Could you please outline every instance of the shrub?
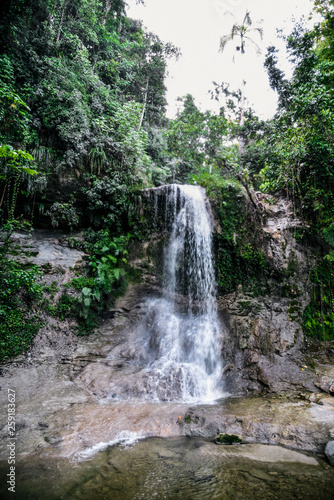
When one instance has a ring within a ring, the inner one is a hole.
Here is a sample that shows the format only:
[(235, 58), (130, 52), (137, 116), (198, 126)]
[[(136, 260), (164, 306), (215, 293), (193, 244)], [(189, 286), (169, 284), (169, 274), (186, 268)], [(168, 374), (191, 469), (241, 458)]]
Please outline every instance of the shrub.
[(74, 206), (74, 198), (70, 202), (66, 203), (55, 202), (50, 208), (46, 215), (50, 216), (52, 226), (56, 228), (56, 227), (60, 227), (71, 231), (79, 224), (80, 218)]

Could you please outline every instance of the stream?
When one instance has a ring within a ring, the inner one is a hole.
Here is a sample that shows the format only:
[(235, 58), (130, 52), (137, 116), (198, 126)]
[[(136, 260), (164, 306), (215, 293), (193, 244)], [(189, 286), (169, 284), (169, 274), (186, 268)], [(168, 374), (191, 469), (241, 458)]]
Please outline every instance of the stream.
[[(131, 436), (127, 435), (123, 442), (109, 447), (90, 458), (82, 456), (80, 461), (55, 459), (46, 461), (34, 458), (26, 460), (19, 466), (17, 474), (17, 487), (15, 497), (24, 500), (155, 500), (227, 500), (231, 499), (258, 500), (288, 500), (292, 499), (309, 500), (333, 500), (334, 480), (332, 470), (321, 460), (279, 447), (260, 445), (218, 446), (203, 438), (172, 438), (168, 439), (150, 438), (131, 444)], [(6, 491), (3, 484), (0, 490), (1, 498), (6, 499), (13, 498), (13, 494)]]

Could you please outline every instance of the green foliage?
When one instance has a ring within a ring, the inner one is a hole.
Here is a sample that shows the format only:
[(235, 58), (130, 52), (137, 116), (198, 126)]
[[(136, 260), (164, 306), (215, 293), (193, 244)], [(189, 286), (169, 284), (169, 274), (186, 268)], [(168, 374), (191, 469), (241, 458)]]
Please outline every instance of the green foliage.
[[(108, 229), (95, 231), (91, 229), (86, 232), (84, 241), (75, 245), (87, 254), (85, 271), (86, 275), (76, 277), (70, 282), (65, 285), (66, 290), (55, 305), (51, 305), (49, 299), (44, 299), (44, 308), (49, 314), (62, 320), (73, 317), (77, 322), (76, 334), (80, 336), (89, 334), (99, 323), (101, 314), (107, 306), (112, 305), (116, 297), (124, 293), (127, 283), (126, 267), (127, 263), (127, 251), (130, 235), (113, 236)], [(44, 290), (54, 296), (54, 288)]]
[(85, 251), (89, 253), (87, 264), (89, 275), (94, 277), (95, 290), (91, 290), (88, 286), (82, 290), (82, 295), (81, 300), (85, 306), (88, 306), (88, 300), (100, 302), (104, 293), (109, 294), (114, 293), (117, 297), (117, 289), (122, 287), (123, 279), (125, 276), (125, 272), (124, 268), (127, 262), (127, 247), (130, 235), (122, 235), (118, 237), (112, 236), (108, 230), (101, 230), (97, 232), (88, 231), (84, 245)]
[(29, 269), (25, 269), (22, 265), (16, 262), (2, 258), (1, 263), (0, 288), (0, 359), (1, 361), (11, 358), (27, 351), (31, 344), (41, 325), (38, 315), (34, 314), (33, 305), (41, 298), (43, 287), (36, 282), (39, 275), (37, 268), (33, 267)]
[(215, 211), (219, 218), (219, 230), (214, 235), (214, 244), (217, 282), (221, 295), (234, 291), (240, 284), (250, 289), (257, 295), (266, 292), (268, 285), (268, 278), (272, 272), (269, 264), (261, 251), (257, 246), (258, 244), (255, 226), (246, 210), (246, 200), (244, 190), (240, 183), (233, 179), (225, 179), (215, 172), (211, 175), (206, 172), (193, 177), (196, 182), (205, 187), (214, 207)]
[[(278, 67), (277, 50), (273, 47), (268, 48), (265, 65), (268, 71), (271, 86), (279, 93), (279, 110), (274, 119), (260, 126), (261, 134), (250, 137), (243, 160), (247, 162), (253, 183), (264, 192), (284, 192), (293, 203), (294, 210), (307, 221), (307, 229), (296, 231), (295, 236), (297, 241), (318, 249), (318, 263), (312, 271), (310, 276), (313, 283), (312, 300), (304, 311), (303, 328), (306, 335), (322, 340), (333, 339), (333, 284), (332, 263), (334, 259), (334, 232), (333, 225), (334, 203), (334, 96), (333, 91), (334, 59), (333, 42), (334, 38), (333, 7), (332, 2), (315, 0), (315, 10), (324, 17), (312, 30), (307, 31), (301, 24), (297, 24), (291, 34), (286, 40), (289, 56), (294, 65), (293, 77), (289, 81)], [(291, 276), (298, 272), (294, 259), (290, 259), (288, 271)]]
[(331, 246), (334, 247), (334, 222), (333, 222), (323, 229), (323, 237), (326, 242)]
[(321, 304), (319, 304), (319, 299), (313, 299), (309, 305), (305, 308), (303, 318), (303, 330), (305, 335), (322, 341), (331, 340), (334, 338), (334, 306), (333, 301), (329, 304), (329, 296), (324, 295), (322, 299), (323, 306), (323, 310), (321, 310)]
[(64, 320), (65, 318), (74, 317), (75, 315), (77, 303), (77, 299), (76, 298), (71, 296), (66, 293), (63, 293), (59, 299), (59, 300), (56, 305), (52, 310), (51, 308), (52, 315), (59, 318), (60, 320)]
[(313, 286), (313, 291), (311, 301), (305, 309), (303, 319), (303, 328), (305, 335), (321, 340), (332, 340), (334, 337), (334, 274), (333, 265), (331, 259), (323, 258), (317, 266), (312, 269), (310, 276)]
[(262, 168), (260, 174), (262, 182), (261, 189), (269, 191), (283, 190), (294, 200), (295, 206), (308, 220), (314, 231), (321, 235), (331, 245), (331, 229), (334, 205), (334, 154), (333, 129), (334, 117), (333, 72), (334, 64), (333, 53), (329, 48), (334, 37), (334, 31), (329, 16), (311, 32), (306, 31), (298, 24), (287, 40), (288, 51), (295, 65), (294, 76), (289, 82), (277, 67), (277, 60), (274, 47), (269, 49), (266, 63), (272, 87), (278, 91), (280, 100), (280, 111), (264, 132), (262, 139)]
[(74, 205), (74, 199), (72, 198), (69, 203), (63, 203), (55, 202), (50, 208), (46, 215), (50, 216), (51, 222), (52, 227), (59, 227), (71, 230), (79, 224), (80, 218)]
[(183, 109), (178, 115), (176, 119), (170, 121), (169, 126), (166, 132), (168, 151), (171, 161), (172, 179), (181, 182), (195, 174), (197, 174), (204, 169), (211, 172), (213, 168), (226, 166), (227, 148), (223, 142), (223, 138), (227, 136), (228, 130), (228, 123), (223, 113), (216, 115), (209, 112), (202, 113), (196, 106), (192, 96), (188, 94), (181, 100), (183, 104)]
[(230, 434), (219, 433), (215, 440), (216, 443), (230, 445), (234, 444), (238, 444), (242, 443), (242, 438), (236, 435)]
[(43, 286), (37, 282), (40, 274), (36, 266), (27, 267), (8, 258), (8, 254), (10, 254), (12, 249), (11, 236), (15, 231), (31, 229), (31, 225), (25, 221), (12, 220), (1, 226), (0, 234), (0, 265), (1, 269), (0, 280), (0, 360), (3, 361), (18, 355), (27, 351), (31, 344), (41, 325), (41, 321), (36, 312), (35, 308), (40, 301), (43, 291)]
[[(167, 123), (164, 113), (166, 103), (164, 82), (168, 57), (178, 57), (179, 51), (170, 43), (163, 44), (156, 35), (145, 32), (140, 22), (125, 18), (125, 2), (121, 0), (104, 2), (97, 0), (39, 0), (33, 3), (29, 0), (19, 2), (6, 2), (0, 22), (0, 40), (2, 51), (0, 58), (0, 175), (3, 181), (0, 196), (0, 208), (9, 203), (7, 210), (2, 210), (3, 218), (13, 218), (13, 203), (18, 198), (19, 207), (29, 204), (31, 213), (49, 188), (61, 191), (59, 199), (53, 201), (58, 205), (46, 206), (57, 225), (64, 220), (71, 229), (75, 224), (75, 215), (70, 213), (68, 194), (59, 189), (61, 179), (73, 179), (90, 191), (97, 187), (91, 185), (90, 174), (103, 183), (112, 178), (115, 188), (126, 185), (127, 189), (151, 185), (153, 181), (163, 183), (169, 173), (164, 141), (157, 141), (151, 148), (148, 137), (153, 135), (163, 137), (162, 127)], [(42, 181), (32, 181), (26, 177), (38, 172)], [(13, 171), (21, 177), (12, 179)]]
[(131, 202), (131, 194), (129, 188), (126, 183), (126, 179), (122, 178), (121, 174), (117, 174), (112, 177), (105, 176), (99, 179), (95, 176), (92, 177), (91, 188), (83, 190), (87, 201), (86, 209), (91, 225), (96, 228), (109, 227), (119, 231), (124, 226), (127, 219), (129, 206)]
[(44, 291), (45, 293), (49, 293), (51, 296), (51, 298), (55, 298), (54, 297), (57, 291), (59, 291), (59, 288), (57, 286), (57, 282), (55, 281), (53, 281), (51, 286), (44, 285)]
[(1, 103), (0, 110), (0, 143), (5, 144), (10, 142), (15, 143), (26, 142), (29, 133), (28, 130), (28, 118), (30, 109), (26, 103), (19, 94), (15, 92), (14, 84), (15, 84), (14, 70), (12, 61), (5, 53), (0, 56), (0, 99)]
[[(320, 338), (331, 338), (332, 296), (331, 266), (334, 261), (334, 92), (334, 30), (332, 1), (314, 0), (315, 8), (324, 19), (309, 33), (298, 25), (286, 40), (290, 58), (296, 68), (290, 81), (278, 67), (277, 50), (269, 47), (265, 63), (271, 84), (279, 95), (279, 111), (274, 119), (264, 123), (250, 110), (245, 110), (243, 91), (231, 92), (225, 84), (215, 86), (214, 97), (224, 94), (226, 103), (218, 114), (200, 111), (190, 93), (181, 99), (181, 108), (175, 120), (167, 120), (164, 115), (166, 104), (164, 80), (168, 58), (179, 56), (178, 48), (143, 30), (142, 23), (126, 18), (124, 1), (76, 0), (21, 0), (17, 2), (5, 2), (0, 23), (0, 218), (3, 242), (1, 261), (12, 287), (16, 276), (20, 285), (12, 304), (21, 323), (27, 325), (26, 339), (32, 338), (35, 323), (31, 320), (26, 306), (30, 296), (38, 299), (38, 290), (24, 280), (24, 272), (6, 258), (11, 232), (18, 227), (14, 214), (28, 205), (27, 214), (48, 214), (52, 226), (71, 230), (81, 224), (93, 226), (85, 235), (85, 241), (70, 240), (88, 254), (86, 276), (75, 278), (55, 306), (47, 306), (50, 313), (62, 319), (76, 317), (79, 322), (79, 334), (87, 334), (97, 323), (99, 314), (124, 290), (129, 272), (127, 265), (127, 246), (131, 235), (120, 236), (130, 230), (139, 238), (152, 230), (135, 219), (138, 192), (144, 187), (171, 182), (195, 182), (205, 187), (214, 205), (221, 229), (214, 239), (218, 283), (221, 294), (229, 292), (241, 284), (258, 294), (268, 290), (268, 281), (273, 272), (259, 248), (258, 236), (247, 200), (251, 187), (268, 192), (285, 192), (295, 208), (307, 220), (310, 236), (297, 234), (301, 241), (323, 246), (320, 263), (313, 272), (314, 291), (312, 301), (305, 312), (304, 328), (307, 334)], [(241, 24), (235, 24), (230, 35), (222, 38), (222, 49), (228, 39), (240, 38), (239, 49), (243, 54), (248, 31), (252, 28), (248, 11)], [(6, 308), (12, 353), (16, 350), (13, 333), (17, 326), (8, 300), (2, 295)], [(280, 288), (290, 298), (294, 297), (293, 285), (287, 284)], [(288, 270), (289, 278), (298, 271), (292, 258)], [(59, 198), (50, 200), (50, 185)], [(66, 190), (60, 188), (67, 182), (76, 187)], [(238, 150), (235, 138), (245, 147)], [(54, 298), (55, 289), (46, 291)], [(262, 29), (255, 28), (261, 38)], [(76, 200), (69, 194), (76, 191)]]
[(78, 322), (77, 335), (87, 335), (99, 324), (99, 315), (107, 305), (111, 305), (117, 296), (124, 293), (127, 283), (126, 265), (127, 261), (127, 251), (130, 235), (113, 236), (107, 228), (99, 231), (88, 230), (81, 247), (87, 254), (86, 276), (81, 276), (73, 279), (66, 287), (80, 293), (77, 295), (71, 295), (64, 293), (56, 306), (48, 309), (50, 313), (61, 318), (70, 317), (76, 318)]
[[(35, 175), (39, 173), (28, 165), (33, 161), (33, 157), (28, 153), (24, 151), (20, 150), (14, 150), (12, 146), (8, 145), (0, 146), (0, 156), (2, 164), (8, 167), (14, 171), (18, 173), (25, 173), (31, 175)], [(4, 179), (6, 178), (6, 174), (1, 174), (1, 178)]]
[(31, 316), (27, 320), (26, 313), (16, 308), (7, 308), (1, 305), (0, 318), (1, 318), (0, 335), (1, 339), (0, 360), (4, 361), (26, 352), (31, 346), (32, 342), (42, 324), (38, 316)]
[(71, 282), (65, 285), (68, 288), (73, 288), (74, 290), (81, 291), (82, 289), (86, 287), (91, 288), (94, 286), (94, 279), (93, 277), (79, 276), (81, 277), (73, 278)]
[(0, 205), (0, 220), (14, 219), (14, 214), (19, 188), (25, 178), (39, 173), (35, 170), (33, 157), (26, 151), (22, 149), (21, 145), (27, 141), (29, 135), (28, 128), (28, 118), (29, 108), (19, 95), (14, 90), (14, 72), (12, 64), (7, 54), (0, 56), (0, 99), (1, 103), (0, 110), (0, 184), (2, 191)]

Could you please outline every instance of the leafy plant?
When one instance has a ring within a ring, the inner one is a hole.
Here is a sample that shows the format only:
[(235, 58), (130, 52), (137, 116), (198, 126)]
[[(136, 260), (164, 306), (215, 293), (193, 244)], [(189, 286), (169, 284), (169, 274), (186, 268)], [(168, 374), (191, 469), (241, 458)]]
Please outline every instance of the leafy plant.
[(77, 335), (87, 335), (96, 327), (99, 321), (99, 315), (108, 304), (112, 304), (116, 297), (124, 292), (127, 282), (126, 266), (127, 262), (127, 247), (131, 235), (113, 236), (108, 229), (96, 231), (91, 229), (86, 232), (85, 238), (80, 247), (87, 253), (86, 276), (75, 277), (65, 288), (74, 290), (80, 294), (75, 296), (64, 293), (56, 306), (49, 310), (50, 313), (62, 318), (69, 317), (75, 317), (78, 322)]
[(80, 218), (74, 205), (75, 201), (73, 197), (68, 203), (64, 203), (56, 202), (51, 206), (49, 211), (45, 214), (50, 217), (52, 226), (57, 227), (67, 228), (71, 231), (79, 224)]
[(332, 260), (324, 258), (319, 264), (312, 269), (310, 276), (313, 286), (313, 291), (311, 301), (304, 310), (303, 321), (303, 330), (306, 336), (325, 341), (334, 339), (334, 274)]
[(10, 260), (2, 259), (2, 272), (0, 278), (0, 361), (11, 358), (27, 351), (31, 345), (33, 339), (37, 333), (41, 325), (41, 321), (38, 315), (34, 314), (33, 307), (41, 298), (43, 290), (43, 286), (37, 283), (39, 272), (36, 266), (26, 269), (20, 264)]

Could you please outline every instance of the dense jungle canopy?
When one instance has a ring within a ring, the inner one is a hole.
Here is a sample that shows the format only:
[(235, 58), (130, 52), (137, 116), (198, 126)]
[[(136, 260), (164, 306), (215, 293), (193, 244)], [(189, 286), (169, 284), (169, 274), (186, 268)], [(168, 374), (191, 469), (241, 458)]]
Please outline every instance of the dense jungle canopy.
[[(76, 314), (79, 325), (78, 334), (85, 334), (93, 328), (106, 303), (122, 291), (132, 272), (126, 267), (129, 242), (149, 236), (150, 228), (135, 215), (141, 189), (172, 182), (201, 184), (227, 217), (237, 219), (237, 214), (225, 210), (230, 198), (222, 199), (222, 192), (241, 189), (247, 192), (256, 216), (263, 216), (252, 193), (259, 190), (268, 195), (282, 194), (292, 201), (295, 213), (306, 222), (295, 234), (298, 240), (315, 248), (319, 259), (310, 273), (314, 288), (312, 301), (304, 312), (304, 333), (318, 340), (332, 339), (334, 335), (334, 290), (333, 286), (334, 230), (334, 0), (314, 0), (314, 9), (323, 20), (307, 31), (301, 21), (286, 39), (287, 50), (294, 67), (292, 79), (288, 79), (279, 67), (280, 55), (274, 47), (268, 47), (265, 65), (271, 87), (277, 91), (279, 101), (276, 115), (271, 120), (261, 121), (252, 109), (241, 110), (245, 118), (240, 122), (240, 109), (243, 101), (241, 89), (231, 89), (223, 82), (212, 86), (211, 95), (222, 103), (219, 113), (199, 110), (190, 94), (180, 97), (181, 109), (175, 119), (166, 119), (165, 77), (168, 59), (180, 57), (179, 48), (144, 29), (140, 22), (126, 17), (124, 0), (4, 0), (1, 7), (0, 32), (0, 197), (1, 245), (0, 309), (1, 359), (26, 351), (39, 327), (38, 314), (34, 315), (31, 303), (43, 304), (43, 288), (38, 279), (39, 269), (25, 267), (9, 257), (10, 238), (13, 232), (31, 227), (54, 227), (68, 232), (73, 245), (79, 245), (88, 254), (86, 270), (71, 286), (79, 293), (76, 299), (64, 295), (57, 307), (44, 304), (53, 315)], [(249, 256), (245, 241), (236, 242), (227, 230), (223, 252), (233, 252), (235, 275), (231, 271), (220, 285), (221, 293), (231, 290), (259, 268), (264, 269), (263, 257), (256, 252)], [(80, 241), (70, 235), (73, 230), (86, 231)]]

